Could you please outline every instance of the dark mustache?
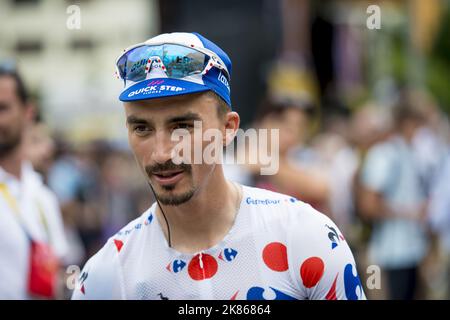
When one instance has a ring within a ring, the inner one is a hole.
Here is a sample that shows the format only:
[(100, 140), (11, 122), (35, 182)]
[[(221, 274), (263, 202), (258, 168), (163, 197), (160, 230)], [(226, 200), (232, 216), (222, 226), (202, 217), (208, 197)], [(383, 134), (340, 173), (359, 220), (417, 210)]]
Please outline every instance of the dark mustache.
[(150, 176), (156, 172), (166, 171), (173, 170), (175, 171), (182, 170), (188, 173), (192, 172), (191, 171), (191, 165), (183, 163), (178, 165), (175, 164), (170, 160), (162, 164), (158, 163), (153, 165), (146, 166), (145, 169), (146, 173)]

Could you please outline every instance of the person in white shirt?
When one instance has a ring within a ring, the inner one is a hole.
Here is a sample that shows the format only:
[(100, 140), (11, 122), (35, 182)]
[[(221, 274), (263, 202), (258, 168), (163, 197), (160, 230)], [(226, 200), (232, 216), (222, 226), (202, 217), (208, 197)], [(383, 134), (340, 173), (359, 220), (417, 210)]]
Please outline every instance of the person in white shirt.
[(447, 150), (447, 155), (443, 164), (439, 171), (439, 176), (434, 183), (431, 194), (429, 207), (428, 210), (428, 222), (433, 231), (437, 234), (439, 241), (439, 248), (442, 255), (442, 264), (444, 267), (444, 279), (443, 284), (445, 284), (445, 299), (450, 299), (450, 182), (450, 154)]
[(59, 262), (67, 252), (67, 245), (64, 235), (63, 227), (57, 200), (53, 194), (43, 183), (41, 176), (33, 169), (24, 152), (24, 136), (27, 127), (31, 122), (33, 110), (28, 103), (25, 87), (20, 77), (15, 70), (0, 68), (0, 299), (56, 298), (58, 294), (58, 282)]
[(239, 126), (239, 115), (231, 110), (230, 92), (231, 60), (218, 46), (197, 33), (171, 33), (157, 36), (124, 52), (117, 61), (118, 72), (126, 87), (119, 98), (125, 103), (129, 141), (138, 164), (158, 200), (137, 219), (133, 221), (108, 240), (105, 246), (89, 260), (81, 273), (72, 299), (247, 299), (251, 300), (268, 299), (365, 299), (363, 287), (359, 279), (353, 256), (343, 236), (331, 220), (308, 205), (290, 196), (237, 184), (225, 179), (221, 163), (189, 162), (175, 163), (172, 152), (176, 142), (171, 141), (171, 135), (178, 129), (184, 129), (189, 142), (201, 144), (203, 150), (210, 143), (195, 135), (196, 120), (201, 122), (203, 130), (216, 129), (224, 133), (218, 142), (220, 147), (231, 142)]
[(413, 137), (422, 124), (424, 117), (422, 111), (412, 99), (409, 92), (405, 91), (400, 96), (399, 100), (392, 110), (394, 128), (391, 135), (387, 139), (376, 144), (369, 149), (362, 167), (361, 176), (361, 185), (365, 188), (361, 195), (361, 215), (373, 222), (373, 229), (370, 242), (368, 255), (371, 263), (379, 265), (387, 276), (388, 295), (390, 299), (401, 300), (409, 300), (417, 298), (419, 283), (419, 267), (428, 250), (428, 239), (426, 229), (426, 214), (427, 194), (425, 186), (421, 178), (419, 168), (412, 144)]

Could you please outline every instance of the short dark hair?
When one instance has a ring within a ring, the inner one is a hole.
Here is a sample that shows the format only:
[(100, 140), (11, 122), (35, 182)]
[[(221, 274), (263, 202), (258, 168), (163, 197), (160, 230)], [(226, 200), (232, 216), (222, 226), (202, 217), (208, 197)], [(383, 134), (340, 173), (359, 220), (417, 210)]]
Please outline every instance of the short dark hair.
[(268, 117), (279, 117), (283, 115), (286, 111), (292, 108), (297, 109), (303, 112), (307, 117), (312, 118), (314, 114), (315, 110), (313, 105), (308, 104), (304, 104), (292, 103), (289, 101), (277, 101), (273, 99), (266, 95), (261, 101), (256, 111), (254, 119), (253, 119), (255, 123), (259, 123)]
[(16, 83), (16, 92), (17, 96), (22, 103), (25, 104), (28, 102), (29, 98), (28, 92), (27, 90), (24, 82), (17, 70), (5, 68), (0, 65), (0, 78), (3, 77), (9, 77), (13, 79)]
[(206, 94), (209, 95), (214, 98), (217, 102), (217, 114), (219, 118), (220, 119), (224, 119), (226, 114), (231, 111), (231, 109), (225, 101), (218, 95), (215, 92), (211, 91), (207, 91)]

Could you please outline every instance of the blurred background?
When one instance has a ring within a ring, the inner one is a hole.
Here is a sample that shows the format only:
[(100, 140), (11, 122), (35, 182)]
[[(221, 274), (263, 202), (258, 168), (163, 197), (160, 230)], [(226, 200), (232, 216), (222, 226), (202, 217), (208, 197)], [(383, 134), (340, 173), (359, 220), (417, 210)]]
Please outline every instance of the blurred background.
[[(177, 31), (198, 32), (221, 46), (233, 60), (231, 88), (233, 109), (240, 114), (242, 128), (280, 128), (280, 170), (275, 176), (260, 176), (257, 165), (225, 166), (228, 177), (239, 182), (290, 194), (310, 203), (333, 219), (344, 234), (355, 255), (366, 294), (370, 299), (450, 299), (450, 170), (448, 113), (450, 109), (450, 0), (350, 1), (266, 0), (226, 1), (204, 0), (55, 1), (47, 0), (3, 0), (0, 5), (0, 63), (5, 67), (18, 69), (27, 84), (38, 113), (38, 122), (30, 136), (29, 158), (59, 199), (70, 248), (65, 264), (81, 265), (101, 247), (105, 241), (129, 221), (141, 214), (153, 200), (128, 146), (123, 108), (118, 98), (123, 83), (114, 77), (115, 60), (123, 49), (160, 33)], [(78, 6), (81, 25), (72, 29), (69, 22), (74, 13), (72, 5)], [(381, 283), (374, 282), (368, 269), (370, 265), (379, 266), (381, 273)], [(371, 4), (379, 7), (379, 28), (373, 28), (376, 11), (367, 10)]]

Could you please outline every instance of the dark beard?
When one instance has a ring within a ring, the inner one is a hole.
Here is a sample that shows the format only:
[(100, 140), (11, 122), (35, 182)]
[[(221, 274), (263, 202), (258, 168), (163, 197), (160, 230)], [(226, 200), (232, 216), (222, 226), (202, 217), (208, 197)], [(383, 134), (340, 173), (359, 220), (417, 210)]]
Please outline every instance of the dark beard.
[(19, 146), (21, 142), (21, 137), (19, 136), (15, 136), (6, 141), (4, 141), (0, 142), (0, 158), (3, 158), (7, 156)]
[[(182, 204), (185, 203), (191, 199), (195, 192), (195, 188), (192, 188), (192, 189), (185, 193), (181, 195), (173, 196), (167, 196), (159, 195), (155, 193), (158, 200), (161, 204), (166, 205), (173, 206), (177, 206)], [(170, 188), (175, 188), (171, 186)]]
[[(193, 187), (188, 191), (183, 194), (179, 195), (173, 195), (165, 196), (157, 193), (151, 185), (151, 187), (154, 192), (157, 199), (161, 204), (175, 206), (180, 205), (190, 200), (196, 191), (195, 187)], [(176, 165), (170, 160), (163, 164), (157, 164), (150, 166), (145, 167), (145, 170), (149, 178), (154, 172), (169, 170), (183, 170), (187, 174), (191, 174), (192, 168), (189, 164), (184, 164)], [(175, 189), (175, 185), (169, 185), (160, 187), (167, 191), (171, 191)]]

